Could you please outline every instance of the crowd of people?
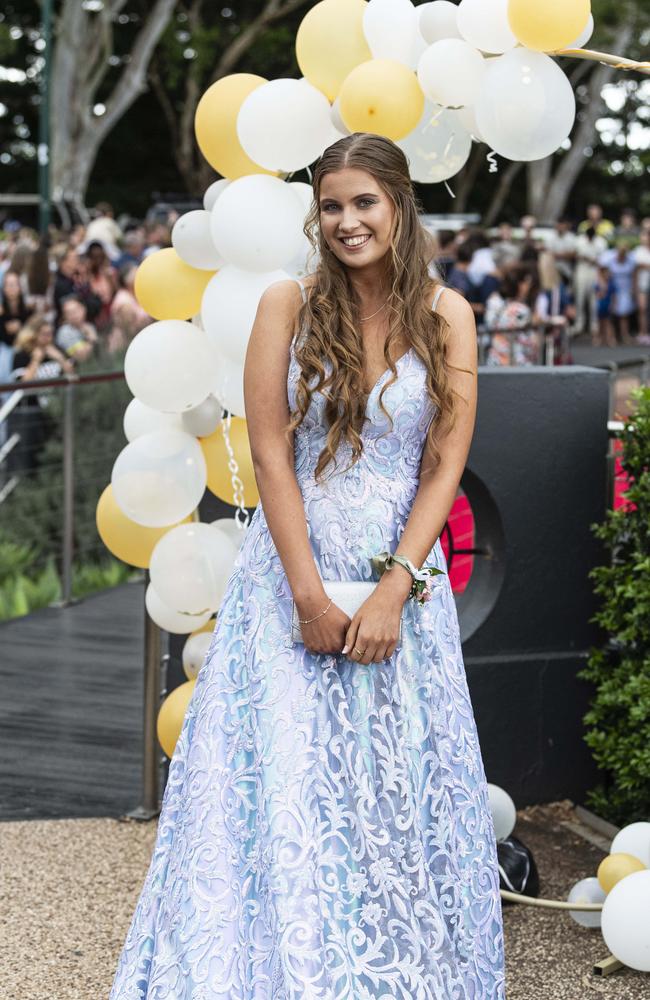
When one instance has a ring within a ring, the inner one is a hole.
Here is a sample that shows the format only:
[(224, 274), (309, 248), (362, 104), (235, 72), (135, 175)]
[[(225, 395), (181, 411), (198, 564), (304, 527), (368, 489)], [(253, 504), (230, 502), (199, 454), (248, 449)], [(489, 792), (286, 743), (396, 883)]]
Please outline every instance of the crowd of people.
[(590, 204), (585, 219), (577, 224), (563, 216), (550, 231), (537, 226), (537, 220), (529, 215), (522, 218), (517, 232), (510, 223), (503, 222), (492, 235), (475, 228), (438, 232), (439, 248), (438, 267), (446, 282), (464, 295), (473, 307), (479, 325), (488, 333), (487, 365), (539, 363), (540, 331), (550, 331), (565, 348), (556, 355), (559, 362), (571, 359), (567, 346), (574, 335), (586, 335), (593, 346), (650, 345), (650, 217), (638, 221), (634, 210), (624, 209), (617, 225), (605, 218), (600, 204)]
[[(478, 227), (438, 231), (437, 269), (443, 280), (463, 294), (471, 304), (486, 341), (485, 362), (489, 365), (523, 365), (540, 363), (540, 331), (565, 334), (557, 340), (565, 347), (572, 335), (585, 333), (594, 345), (650, 344), (650, 217), (638, 221), (633, 210), (624, 210), (617, 225), (605, 218), (601, 206), (591, 204), (584, 220), (575, 225), (562, 217), (551, 230), (539, 227), (534, 217), (525, 215), (517, 228), (506, 221), (490, 232)], [(151, 319), (135, 300), (134, 283), (137, 267), (147, 255), (171, 244), (171, 230), (177, 214), (172, 211), (164, 223), (132, 220), (120, 227), (109, 204), (100, 203), (91, 221), (66, 232), (52, 228), (47, 241), (18, 223), (6, 223), (0, 234), (0, 382), (50, 378), (77, 370), (91, 358), (119, 353)], [(0, 447), (12, 429), (19, 429), (22, 444), (10, 456), (9, 468), (33, 467), (47, 428), (47, 396), (28, 394), (12, 412), (9, 428), (0, 422)], [(556, 351), (553, 363), (572, 360), (565, 349)]]

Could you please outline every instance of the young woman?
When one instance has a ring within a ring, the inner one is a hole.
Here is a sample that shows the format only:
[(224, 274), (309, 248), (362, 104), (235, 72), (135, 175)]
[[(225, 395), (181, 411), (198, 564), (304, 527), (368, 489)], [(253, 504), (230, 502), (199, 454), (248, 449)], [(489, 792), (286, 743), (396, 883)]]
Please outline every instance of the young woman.
[[(120, 957), (111, 1000), (140, 996), (216, 1000), (432, 1000), (504, 998), (503, 933), (495, 839), (481, 754), (462, 658), (457, 615), (440, 539), (468, 454), (475, 419), (478, 347), (472, 309), (459, 294), (432, 282), (427, 269), (435, 250), (420, 223), (405, 155), (391, 140), (357, 132), (329, 146), (314, 169), (314, 202), (304, 225), (320, 255), (317, 271), (301, 284), (287, 280), (271, 285), (259, 304), (245, 362), (244, 383), (249, 436), (261, 498), (237, 557), (170, 767), (151, 865)], [(351, 617), (327, 597), (327, 580), (377, 581), (371, 594)], [(428, 602), (409, 596), (415, 584), (408, 566), (438, 568)], [(383, 550), (405, 558), (376, 579), (371, 560)], [(290, 628), (294, 600), (304, 641), (291, 643)]]
[(486, 328), (491, 335), (486, 360), (487, 366), (518, 366), (539, 364), (540, 346), (539, 336), (534, 327), (536, 315), (531, 304), (537, 301), (537, 278), (535, 265), (518, 263), (509, 266), (502, 277), (498, 291), (493, 292), (487, 300), (484, 320)]

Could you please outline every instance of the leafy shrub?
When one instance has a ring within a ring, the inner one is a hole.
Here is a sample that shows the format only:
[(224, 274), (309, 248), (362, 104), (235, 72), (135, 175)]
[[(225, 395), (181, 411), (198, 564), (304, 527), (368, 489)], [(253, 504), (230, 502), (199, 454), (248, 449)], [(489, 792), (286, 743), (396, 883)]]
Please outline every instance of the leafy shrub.
[(632, 392), (635, 410), (621, 431), (622, 466), (629, 479), (623, 505), (615, 511), (608, 511), (604, 523), (591, 525), (591, 529), (604, 544), (610, 558), (607, 564), (593, 569), (589, 575), (595, 582), (594, 591), (601, 599), (601, 608), (591, 619), (603, 628), (606, 636), (602, 646), (590, 648), (587, 664), (577, 676), (595, 683), (593, 701), (583, 720), (588, 728), (585, 739), (603, 775), (599, 784), (589, 792), (587, 802), (602, 816), (617, 824), (625, 824), (650, 818), (650, 387)]

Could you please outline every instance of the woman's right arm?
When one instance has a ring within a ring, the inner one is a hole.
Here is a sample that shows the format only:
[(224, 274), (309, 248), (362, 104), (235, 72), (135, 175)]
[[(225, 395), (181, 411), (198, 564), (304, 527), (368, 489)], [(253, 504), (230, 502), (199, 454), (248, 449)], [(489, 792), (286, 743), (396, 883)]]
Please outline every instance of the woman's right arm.
[(266, 521), (283, 566), (301, 618), (311, 618), (323, 610), (328, 601), (309, 541), (303, 499), (294, 471), (293, 433), (287, 443), (283, 430), (290, 418), (287, 396), (287, 381), (291, 340), (295, 330), (301, 295), (297, 283), (292, 280), (284, 280), (273, 284), (262, 294), (247, 348), (244, 370), (244, 391), (246, 418), (254, 470)]

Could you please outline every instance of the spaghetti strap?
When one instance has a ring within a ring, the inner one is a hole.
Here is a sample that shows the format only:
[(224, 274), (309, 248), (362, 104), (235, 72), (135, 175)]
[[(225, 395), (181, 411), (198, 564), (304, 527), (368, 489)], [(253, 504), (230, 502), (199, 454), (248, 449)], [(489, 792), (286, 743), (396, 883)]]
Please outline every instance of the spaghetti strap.
[(299, 278), (298, 278), (293, 279), (297, 282), (300, 288), (303, 301), (304, 303), (306, 300), (306, 290), (302, 282)]
[(432, 304), (432, 311), (435, 311), (437, 308), (441, 294), (442, 294), (447, 286), (441, 285), (437, 290), (434, 296)]

